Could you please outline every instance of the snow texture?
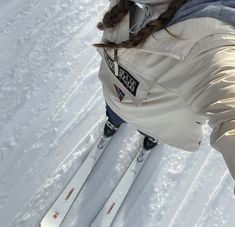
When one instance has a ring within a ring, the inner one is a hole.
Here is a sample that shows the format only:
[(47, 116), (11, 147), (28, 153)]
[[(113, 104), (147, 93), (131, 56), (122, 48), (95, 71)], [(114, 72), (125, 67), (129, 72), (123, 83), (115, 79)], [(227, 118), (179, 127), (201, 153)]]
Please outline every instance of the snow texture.
[[(101, 133), (104, 121), (104, 102), (100, 83), (97, 77), (100, 58), (91, 44), (100, 41), (101, 33), (97, 31), (96, 25), (107, 5), (107, 1), (76, 0), (10, 0), (6, 1), (0, 0), (0, 103), (0, 227), (37, 227), (48, 209), (93, 147)], [(118, 227), (234, 227), (235, 219), (235, 199), (233, 193), (233, 181), (220, 154), (212, 149), (209, 144), (210, 128), (204, 127), (205, 137), (200, 150), (192, 153), (179, 150), (162, 144), (153, 150), (123, 204), (112, 226)], [(102, 156), (81, 192), (81, 196), (75, 202), (62, 227), (88, 227), (124, 173), (136, 151), (141, 145), (141, 136), (130, 126), (123, 126)], [(90, 136), (86, 135), (93, 126)]]

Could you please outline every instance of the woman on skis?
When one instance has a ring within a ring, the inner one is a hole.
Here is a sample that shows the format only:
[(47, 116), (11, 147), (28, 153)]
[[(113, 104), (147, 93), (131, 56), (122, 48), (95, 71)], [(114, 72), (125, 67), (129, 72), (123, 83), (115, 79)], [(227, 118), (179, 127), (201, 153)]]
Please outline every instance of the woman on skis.
[(235, 27), (235, 0), (230, 0), (110, 0), (110, 8), (98, 25), (99, 29), (104, 31), (102, 42), (95, 45), (102, 58), (99, 75), (103, 88), (104, 97), (107, 104), (107, 111), (108, 120), (105, 126), (106, 137), (112, 135), (124, 121), (131, 124), (145, 135), (146, 148), (155, 146), (158, 139), (171, 146), (190, 151), (198, 149), (202, 135), (202, 125), (207, 121), (212, 129), (211, 138), (211, 145), (217, 150), (221, 152), (231, 174), (235, 179)]

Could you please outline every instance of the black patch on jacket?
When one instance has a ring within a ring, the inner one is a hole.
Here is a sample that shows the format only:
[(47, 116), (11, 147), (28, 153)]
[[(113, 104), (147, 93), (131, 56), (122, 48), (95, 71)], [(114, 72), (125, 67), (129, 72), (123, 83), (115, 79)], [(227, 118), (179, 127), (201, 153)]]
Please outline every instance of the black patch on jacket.
[(129, 92), (134, 96), (136, 96), (136, 92), (139, 85), (139, 83), (129, 72), (119, 65), (118, 66), (118, 76), (115, 75), (114, 61), (105, 51), (105, 59), (108, 66), (112, 72), (116, 77)]

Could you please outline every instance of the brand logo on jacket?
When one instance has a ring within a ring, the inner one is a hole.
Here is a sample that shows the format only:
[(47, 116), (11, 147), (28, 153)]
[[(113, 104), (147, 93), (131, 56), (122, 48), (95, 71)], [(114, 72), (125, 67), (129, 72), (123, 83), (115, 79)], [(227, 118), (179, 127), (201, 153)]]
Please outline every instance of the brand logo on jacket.
[(118, 75), (116, 76), (115, 73), (115, 67), (113, 59), (112, 60), (106, 52), (105, 53), (105, 59), (108, 66), (112, 72), (116, 77), (127, 90), (134, 96), (136, 96), (137, 89), (139, 85), (139, 83), (129, 72), (119, 65), (118, 66)]
[(118, 95), (120, 101), (122, 102), (123, 98), (125, 97), (125, 93), (117, 86), (114, 84), (114, 86)]

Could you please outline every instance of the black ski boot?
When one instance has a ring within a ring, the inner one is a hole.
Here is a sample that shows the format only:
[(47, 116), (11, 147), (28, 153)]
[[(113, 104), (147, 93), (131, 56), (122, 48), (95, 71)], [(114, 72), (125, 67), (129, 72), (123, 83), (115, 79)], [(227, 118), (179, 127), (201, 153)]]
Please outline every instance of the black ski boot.
[(103, 149), (105, 147), (108, 140), (108, 138), (109, 138), (114, 135), (120, 126), (120, 124), (115, 124), (111, 123), (109, 119), (108, 119), (105, 124), (104, 128), (103, 135), (100, 139), (99, 144), (98, 142), (98, 147), (99, 149)]
[(115, 124), (111, 123), (109, 119), (108, 119), (105, 124), (104, 131), (104, 136), (107, 137), (107, 138), (112, 136), (117, 131), (120, 126), (120, 124)]
[(143, 143), (143, 146), (145, 150), (149, 150), (156, 146), (158, 144), (158, 140), (155, 139), (149, 136), (145, 136)]

